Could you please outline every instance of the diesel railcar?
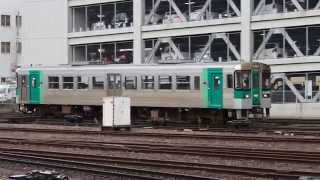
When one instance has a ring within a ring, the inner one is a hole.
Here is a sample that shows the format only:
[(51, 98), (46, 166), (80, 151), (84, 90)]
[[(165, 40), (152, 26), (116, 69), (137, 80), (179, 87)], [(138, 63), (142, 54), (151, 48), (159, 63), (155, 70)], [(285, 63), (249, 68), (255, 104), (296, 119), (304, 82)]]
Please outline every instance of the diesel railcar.
[(205, 64), (129, 65), (81, 66), (39, 67), (21, 68), (17, 70), (17, 79), (18, 83), (17, 98), (21, 112), (35, 112), (44, 115), (60, 115), (75, 114), (90, 118), (102, 119), (102, 98), (109, 96), (123, 96), (131, 98), (132, 114), (132, 119), (152, 119), (154, 115), (174, 120), (208, 118), (216, 121), (218, 117), (224, 121), (228, 119), (242, 119), (256, 113), (267, 112), (271, 105), (270, 98), (270, 67), (261, 63), (240, 63), (236, 64)]

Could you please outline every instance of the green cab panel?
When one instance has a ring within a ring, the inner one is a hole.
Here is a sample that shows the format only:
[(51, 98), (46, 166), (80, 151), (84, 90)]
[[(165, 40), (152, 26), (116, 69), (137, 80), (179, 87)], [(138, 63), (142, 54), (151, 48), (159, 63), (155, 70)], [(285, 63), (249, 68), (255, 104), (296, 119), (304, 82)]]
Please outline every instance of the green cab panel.
[(43, 101), (43, 91), (42, 87), (43, 81), (43, 75), (41, 71), (36, 70), (33, 70), (29, 71), (29, 103), (32, 104), (41, 104)]
[(252, 97), (251, 95), (252, 99), (252, 104), (253, 106), (257, 106), (261, 105), (261, 88), (260, 83), (261, 85), (260, 81), (261, 77), (260, 76), (260, 72), (257, 70), (253, 70), (252, 73)]
[(223, 72), (222, 68), (209, 68), (204, 70), (202, 75), (204, 80), (204, 83), (202, 91), (202, 98), (203, 96), (204, 105), (209, 108), (220, 109), (224, 108), (223, 107)]
[(251, 93), (249, 88), (248, 90), (246, 89), (235, 89), (234, 92), (234, 98), (237, 99), (245, 99), (247, 94), (248, 95), (250, 96)]

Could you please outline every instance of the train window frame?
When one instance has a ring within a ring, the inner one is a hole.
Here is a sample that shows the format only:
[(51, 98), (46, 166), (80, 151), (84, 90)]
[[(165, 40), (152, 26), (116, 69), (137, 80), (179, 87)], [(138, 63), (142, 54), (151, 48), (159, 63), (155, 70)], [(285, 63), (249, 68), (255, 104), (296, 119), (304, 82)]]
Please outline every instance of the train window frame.
[[(185, 75), (176, 75), (176, 90), (191, 90), (191, 76)], [(181, 82), (183, 81), (179, 82), (179, 78), (184, 78), (188, 79), (188, 83), (187, 81), (183, 82)], [(187, 85), (186, 88), (185, 88), (182, 86)]]
[[(48, 89), (54, 90), (59, 89), (60, 89), (60, 77), (58, 76), (51, 75), (53, 76), (48, 76), (47, 81), (48, 79)], [(50, 78), (57, 78), (57, 81), (50, 81)], [(50, 85), (58, 85), (54, 87), (53, 87)]]
[(90, 77), (86, 75), (81, 75), (83, 76), (77, 76), (76, 79), (76, 88), (79, 90), (88, 90), (89, 88)]
[(233, 74), (227, 74), (226, 77), (227, 81), (226, 86), (227, 84), (227, 88), (233, 88), (234, 87), (234, 83), (232, 82), (234, 82), (234, 78)]
[(127, 90), (137, 90), (137, 76), (125, 76), (124, 88)]
[[(92, 89), (95, 90), (104, 90), (105, 88), (105, 77), (103, 76), (93, 76), (89, 79), (91, 79), (92, 85)], [(101, 80), (97, 80), (97, 78), (101, 78)]]
[[(270, 89), (272, 88), (271, 81), (271, 72), (269, 71), (264, 70), (263, 72), (262, 70), (262, 78), (261, 76), (262, 80), (262, 89)], [(266, 77), (267, 75), (267, 79)], [(267, 83), (269, 84), (266, 84)]]
[(122, 88), (122, 80), (123, 76), (122, 78), (121, 74), (108, 74), (107, 77), (107, 86), (109, 90), (121, 90)]
[[(141, 78), (141, 89), (144, 90), (154, 90), (155, 88), (155, 76), (153, 75), (142, 75)], [(150, 85), (151, 83), (151, 87)]]
[[(158, 78), (158, 89), (161, 90), (172, 90), (173, 88), (173, 77), (170, 75), (159, 75)], [(163, 81), (161, 80), (166, 80), (166, 79), (169, 81)]]
[[(74, 88), (74, 80), (75, 82), (74, 76), (63, 76), (62, 79), (62, 88), (65, 90), (73, 90)], [(72, 81), (65, 81), (65, 78), (72, 78)], [(66, 86), (66, 85), (70, 85), (69, 88), (67, 87)]]
[(199, 76), (194, 76), (193, 80), (194, 84), (194, 90), (200, 90), (201, 86), (201, 77)]
[[(251, 71), (249, 70), (238, 70), (234, 72), (234, 89), (239, 90), (250, 90), (251, 86)], [(248, 84), (244, 89), (243, 83), (245, 82), (240, 83), (242, 80), (243, 79), (239, 79), (241, 80), (240, 82), (236, 81), (239, 80), (238, 77), (238, 73), (247, 73), (248, 75), (247, 80), (248, 78)], [(238, 84), (241, 84), (241, 86), (238, 86)]]

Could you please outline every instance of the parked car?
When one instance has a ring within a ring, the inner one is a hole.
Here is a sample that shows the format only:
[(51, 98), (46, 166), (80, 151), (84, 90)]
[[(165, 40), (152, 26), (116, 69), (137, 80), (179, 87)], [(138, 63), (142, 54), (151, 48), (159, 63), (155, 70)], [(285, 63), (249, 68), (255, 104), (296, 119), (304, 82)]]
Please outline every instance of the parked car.
[[(166, 12), (163, 18), (163, 24), (175, 23), (179, 23), (183, 22), (183, 20), (179, 15), (174, 12), (171, 12), (171, 14), (168, 12)], [(182, 15), (186, 16), (185, 14)]]
[(70, 179), (66, 176), (59, 173), (55, 171), (44, 171), (34, 170), (26, 174), (22, 175), (14, 175), (9, 177), (9, 179), (14, 180), (66, 180)]

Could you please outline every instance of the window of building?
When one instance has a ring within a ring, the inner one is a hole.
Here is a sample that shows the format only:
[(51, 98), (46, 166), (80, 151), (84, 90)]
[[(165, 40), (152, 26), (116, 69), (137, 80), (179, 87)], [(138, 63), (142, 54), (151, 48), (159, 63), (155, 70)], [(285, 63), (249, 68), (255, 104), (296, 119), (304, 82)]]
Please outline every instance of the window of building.
[(22, 43), (21, 42), (17, 42), (16, 46), (16, 50), (18, 54), (21, 54), (22, 50)]
[(227, 88), (233, 88), (233, 75), (231, 74), (227, 74)]
[(142, 80), (141, 88), (144, 89), (154, 89), (154, 76), (142, 76), (141, 80)]
[(22, 16), (18, 15), (16, 17), (16, 27), (20, 28), (22, 25)]
[(63, 77), (63, 89), (73, 89), (74, 83), (74, 77)]
[(196, 90), (200, 90), (200, 76), (195, 76), (194, 79), (194, 89)]
[(1, 15), (1, 26), (9, 27), (10, 25), (10, 15)]
[(4, 54), (10, 54), (10, 42), (1, 42), (1, 53)]
[(59, 89), (59, 77), (57, 76), (49, 76), (48, 79), (48, 89)]
[(159, 89), (172, 89), (172, 77), (170, 76), (159, 76)]
[(133, 76), (126, 76), (125, 79), (125, 88), (128, 89), (137, 89), (137, 77)]
[(89, 87), (89, 77), (85, 76), (78, 76), (77, 79), (77, 88), (80, 89), (88, 89)]
[(190, 83), (191, 85), (190, 80), (190, 76), (178, 76), (176, 77), (176, 81), (177, 87), (175, 87), (179, 90), (190, 90)]
[(104, 89), (104, 77), (92, 77), (92, 85), (93, 89)]

